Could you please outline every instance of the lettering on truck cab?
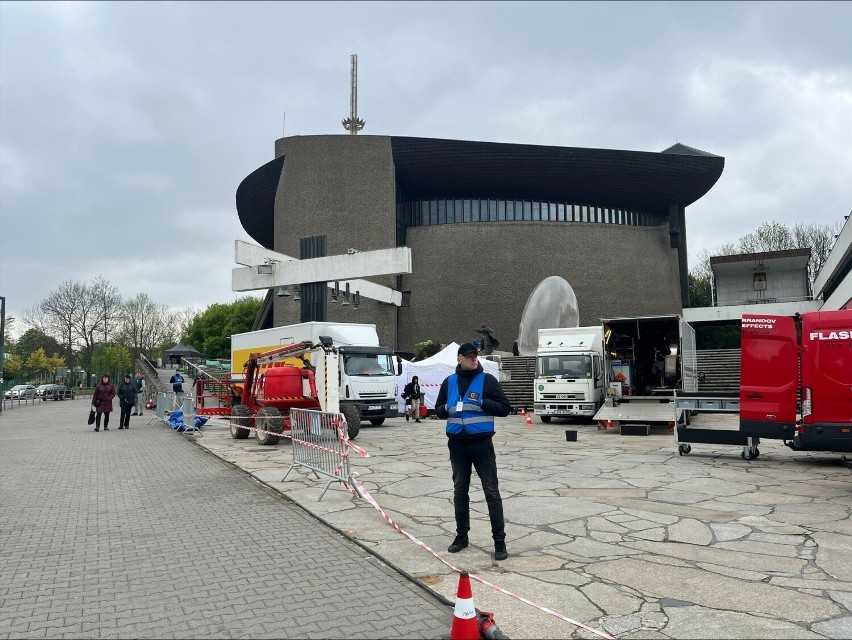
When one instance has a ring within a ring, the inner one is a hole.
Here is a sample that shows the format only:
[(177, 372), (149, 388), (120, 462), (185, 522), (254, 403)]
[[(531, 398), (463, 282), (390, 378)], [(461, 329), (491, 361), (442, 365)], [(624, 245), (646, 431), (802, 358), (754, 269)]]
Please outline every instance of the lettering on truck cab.
[(742, 322), (742, 329), (772, 329), (776, 321), (776, 318), (757, 318), (743, 317)]
[(839, 331), (831, 331), (826, 333), (821, 331), (810, 333), (810, 340), (828, 341), (841, 340), (849, 340), (852, 336), (852, 331), (848, 330), (843, 330)]

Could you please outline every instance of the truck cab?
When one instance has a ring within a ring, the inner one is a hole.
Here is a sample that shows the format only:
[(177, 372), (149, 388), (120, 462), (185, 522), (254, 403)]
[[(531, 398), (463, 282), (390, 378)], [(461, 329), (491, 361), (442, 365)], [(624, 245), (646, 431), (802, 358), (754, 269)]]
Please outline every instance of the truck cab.
[(571, 328), (540, 329), (534, 383), (534, 412), (543, 422), (548, 423), (554, 417), (578, 417), (591, 419), (603, 402), (604, 392), (603, 347), (603, 333), (601, 327), (577, 327)]
[(397, 413), (395, 393), (396, 376), (395, 357), (391, 349), (386, 347), (354, 346), (339, 347), (341, 361), (340, 370), (340, 406), (349, 405), (357, 407), (361, 420), (368, 420), (374, 425), (381, 425), (386, 417), (396, 417)]

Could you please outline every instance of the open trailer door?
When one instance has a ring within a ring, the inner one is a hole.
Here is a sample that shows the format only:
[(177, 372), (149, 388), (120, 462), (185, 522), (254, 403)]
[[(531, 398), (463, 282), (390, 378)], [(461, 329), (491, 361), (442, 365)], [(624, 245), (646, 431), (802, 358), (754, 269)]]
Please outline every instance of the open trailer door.
[(742, 317), (740, 411), (740, 431), (747, 435), (775, 439), (794, 439), (797, 414), (797, 391), (799, 382), (797, 329), (793, 317), (748, 314)]

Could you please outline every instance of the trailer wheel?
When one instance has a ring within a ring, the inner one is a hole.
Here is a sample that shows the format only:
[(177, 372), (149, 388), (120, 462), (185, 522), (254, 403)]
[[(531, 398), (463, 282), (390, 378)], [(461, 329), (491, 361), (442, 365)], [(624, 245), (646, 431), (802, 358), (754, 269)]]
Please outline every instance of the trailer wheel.
[(550, 423), (551, 421), (551, 416), (540, 416), (541, 421), (544, 423)]
[(382, 425), (385, 421), (385, 418), (373, 418), (369, 419), (370, 423), (374, 426), (378, 426)]
[(679, 455), (683, 455), (688, 454), (691, 452), (691, 445), (687, 444), (680, 444), (679, 446), (678, 444), (678, 449)]
[(239, 404), (233, 406), (231, 410), (230, 429), (232, 439), (246, 439), (250, 433), (249, 429), (239, 427), (248, 427), (250, 419), (250, 411), (248, 406)]
[(278, 433), (283, 433), (283, 419), (279, 410), (273, 407), (263, 407), (257, 413), (255, 417), (255, 425), (256, 429), (255, 434), (257, 440), (260, 445), (272, 445), (276, 444), (280, 441), (280, 437), (260, 432), (262, 431)]
[(359, 408), (355, 405), (345, 404), (347, 405), (341, 405), (340, 410), (346, 420), (347, 426), (347, 431), (349, 439), (354, 440), (360, 431), (360, 420), (361, 420)]

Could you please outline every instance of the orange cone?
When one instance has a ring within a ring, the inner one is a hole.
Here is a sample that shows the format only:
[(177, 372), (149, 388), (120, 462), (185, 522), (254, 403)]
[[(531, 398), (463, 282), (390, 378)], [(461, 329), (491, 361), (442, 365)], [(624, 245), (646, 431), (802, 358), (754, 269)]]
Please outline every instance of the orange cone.
[(527, 415), (525, 409), (525, 407), (522, 407), (521, 410), (520, 414), (521, 416), (525, 416)]
[(525, 424), (528, 425), (532, 425), (532, 419), (531, 414), (527, 414)]
[(450, 640), (479, 640), (480, 636), (479, 629), (475, 607), (473, 602), (471, 586), (468, 572), (461, 572), (458, 587), (453, 619), (450, 634)]

